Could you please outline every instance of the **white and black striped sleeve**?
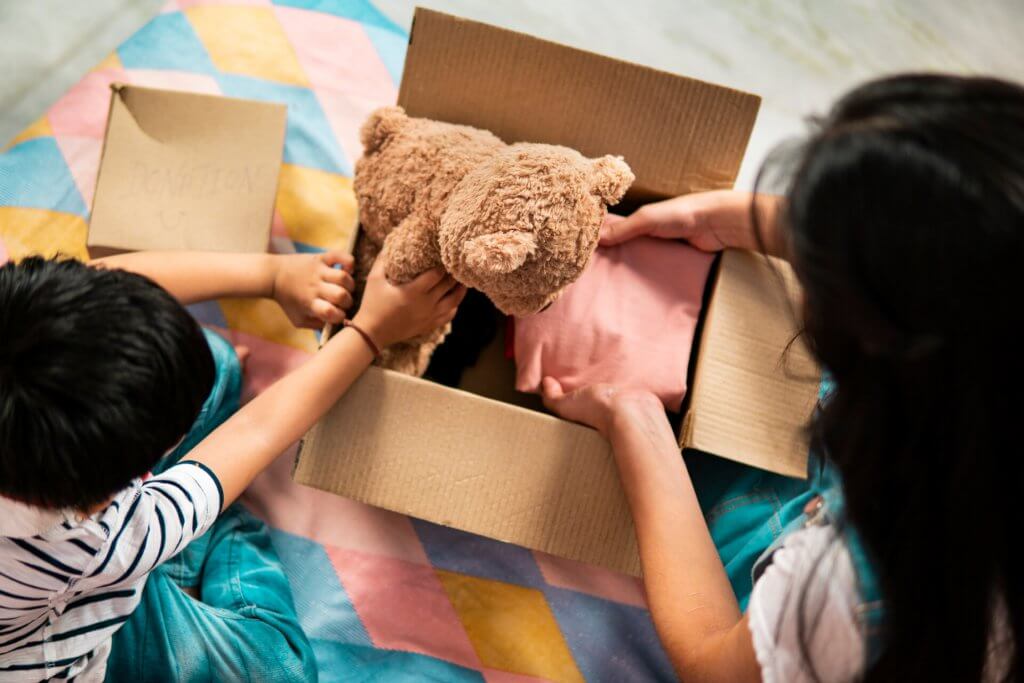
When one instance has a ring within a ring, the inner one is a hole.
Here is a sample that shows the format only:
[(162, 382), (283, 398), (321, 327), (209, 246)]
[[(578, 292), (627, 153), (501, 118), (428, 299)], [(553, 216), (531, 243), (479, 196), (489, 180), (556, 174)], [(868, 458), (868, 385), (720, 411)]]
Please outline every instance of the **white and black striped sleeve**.
[(112, 587), (132, 581), (147, 574), (185, 548), (191, 540), (203, 534), (217, 518), (223, 504), (223, 491), (215, 474), (206, 466), (195, 461), (183, 461), (142, 483), (133, 496), (120, 502), (123, 510), (110, 532), (112, 537), (106, 554), (89, 575), (103, 578), (99, 585)]

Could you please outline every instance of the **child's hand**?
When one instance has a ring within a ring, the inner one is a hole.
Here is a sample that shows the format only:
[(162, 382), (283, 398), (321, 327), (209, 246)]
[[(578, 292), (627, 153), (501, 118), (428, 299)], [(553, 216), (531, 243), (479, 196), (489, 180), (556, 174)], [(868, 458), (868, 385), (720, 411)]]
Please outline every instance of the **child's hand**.
[(389, 283), (384, 273), (383, 260), (378, 259), (368, 276), (360, 308), (353, 322), (372, 337), (380, 349), (441, 327), (453, 319), (458, 306), (466, 294), (466, 288), (458, 284), (440, 269), (434, 269), (426, 272), (406, 284), (396, 285)]
[(623, 416), (627, 417), (631, 410), (652, 411), (664, 418), (664, 407), (655, 395), (649, 392), (625, 388), (609, 384), (596, 384), (566, 393), (560, 383), (552, 377), (545, 377), (542, 382), (542, 393), (545, 406), (563, 418), (584, 424), (594, 428), (607, 438), (614, 426), (615, 418)]
[[(274, 257), (274, 272), (272, 296), (282, 308), (289, 319), (296, 327), (319, 328), (326, 322), (341, 323), (353, 302), (352, 294), (354, 283), (351, 273), (353, 260), (351, 256), (338, 250), (317, 254), (278, 255)], [(342, 269), (333, 268), (340, 264)]]
[[(771, 255), (783, 256), (776, 221), (779, 198), (767, 195), (753, 195), (747, 192), (727, 190), (718, 190), (695, 193), (645, 205), (626, 217), (608, 214), (601, 230), (601, 244), (607, 246), (619, 244), (640, 236), (685, 240), (698, 249), (708, 252), (715, 252), (729, 247), (758, 251), (763, 245)], [(751, 221), (751, 208), (755, 198), (759, 217), (760, 237)]]
[(714, 191), (681, 196), (643, 206), (627, 217), (608, 214), (601, 231), (601, 245), (615, 245), (636, 237), (645, 235), (670, 239), (684, 239), (697, 248), (708, 252), (718, 251), (728, 246), (729, 239), (736, 231), (732, 223), (733, 206), (739, 193), (727, 191)]

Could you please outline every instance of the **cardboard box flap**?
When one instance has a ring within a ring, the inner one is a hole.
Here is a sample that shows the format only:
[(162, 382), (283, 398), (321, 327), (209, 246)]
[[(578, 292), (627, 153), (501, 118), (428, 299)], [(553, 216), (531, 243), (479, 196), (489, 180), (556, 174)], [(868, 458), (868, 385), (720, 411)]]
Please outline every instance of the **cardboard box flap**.
[(795, 477), (806, 477), (808, 443), (806, 428), (817, 400), (820, 372), (804, 342), (798, 338), (794, 315), (798, 308), (798, 286), (791, 268), (784, 262), (749, 252), (728, 250), (722, 254), (700, 340), (695, 372), (691, 382), (688, 410), (681, 429), (680, 442), (683, 447), (695, 448), (774, 472)]
[(608, 444), (596, 431), (531, 411), (378, 368), (372, 367), (304, 438), (294, 474), (296, 482), (323, 488), (351, 499), (511, 543), (638, 576), (640, 567), (632, 520)]
[(103, 152), (90, 221), (87, 246), (130, 250), (153, 249), (181, 249), (262, 252), (266, 250), (283, 149), (287, 107), (279, 104), (114, 84)]
[(623, 155), (637, 177), (626, 199), (633, 202), (733, 186), (761, 102), (758, 96), (564, 46), (515, 32), (417, 7), (398, 100), (410, 115), (470, 125), (490, 130), (507, 142), (541, 142), (570, 146), (588, 156)]

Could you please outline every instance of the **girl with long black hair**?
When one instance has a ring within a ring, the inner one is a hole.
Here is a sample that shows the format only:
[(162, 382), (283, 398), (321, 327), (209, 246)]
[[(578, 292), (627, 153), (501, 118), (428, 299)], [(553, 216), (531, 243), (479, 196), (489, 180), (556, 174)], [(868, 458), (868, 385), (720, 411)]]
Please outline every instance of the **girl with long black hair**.
[(698, 194), (654, 204), (605, 227), (604, 243), (616, 243), (640, 234), (686, 239), (704, 250), (738, 247), (758, 250), (790, 260), (804, 289), (800, 318), (804, 337), (826, 373), (820, 405), (809, 426), (813, 450), (808, 482), (788, 480), (694, 453), (682, 458), (659, 401), (642, 392), (604, 385), (565, 394), (554, 379), (544, 382), (547, 404), (566, 417), (595, 426), (611, 440), (636, 526), (651, 612), (665, 648), (683, 681), (1021, 681), (1024, 631), (1024, 579), (1016, 549), (1024, 530), (1024, 470), (1020, 426), (1024, 419), (1024, 365), (1019, 338), (1024, 316), (1024, 88), (994, 79), (912, 74), (860, 86), (839, 101), (801, 147), (784, 197), (725, 192)]

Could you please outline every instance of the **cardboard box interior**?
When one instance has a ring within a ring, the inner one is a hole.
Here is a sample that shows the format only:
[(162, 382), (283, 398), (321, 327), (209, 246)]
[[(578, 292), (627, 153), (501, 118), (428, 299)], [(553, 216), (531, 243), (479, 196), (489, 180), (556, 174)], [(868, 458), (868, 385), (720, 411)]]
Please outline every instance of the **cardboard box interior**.
[(115, 84), (112, 89), (110, 109), (91, 215), (87, 244), (93, 257), (124, 250), (191, 250), (264, 252), (267, 248), (283, 148), (286, 119), (286, 105)]
[[(636, 575), (640, 568), (632, 522), (607, 442), (594, 431), (544, 414), (538, 398), (514, 392), (514, 364), (503, 356), (503, 336), (499, 333), (455, 389), (373, 367), (304, 439), (294, 474), (296, 481), (377, 506), (542, 551)], [(569, 145), (590, 156), (623, 154), (638, 177), (621, 208), (691, 192), (732, 186), (760, 103), (756, 96), (596, 55), (479, 23), (417, 9), (398, 102), (412, 115), (487, 128), (509, 142), (524, 140)], [(807, 351), (796, 344), (785, 373), (779, 359), (793, 336), (792, 311), (793, 279), (786, 266), (752, 254), (727, 251), (719, 261), (709, 284), (679, 443), (793, 476), (803, 476), (807, 445), (801, 429), (813, 405), (818, 380)]]

